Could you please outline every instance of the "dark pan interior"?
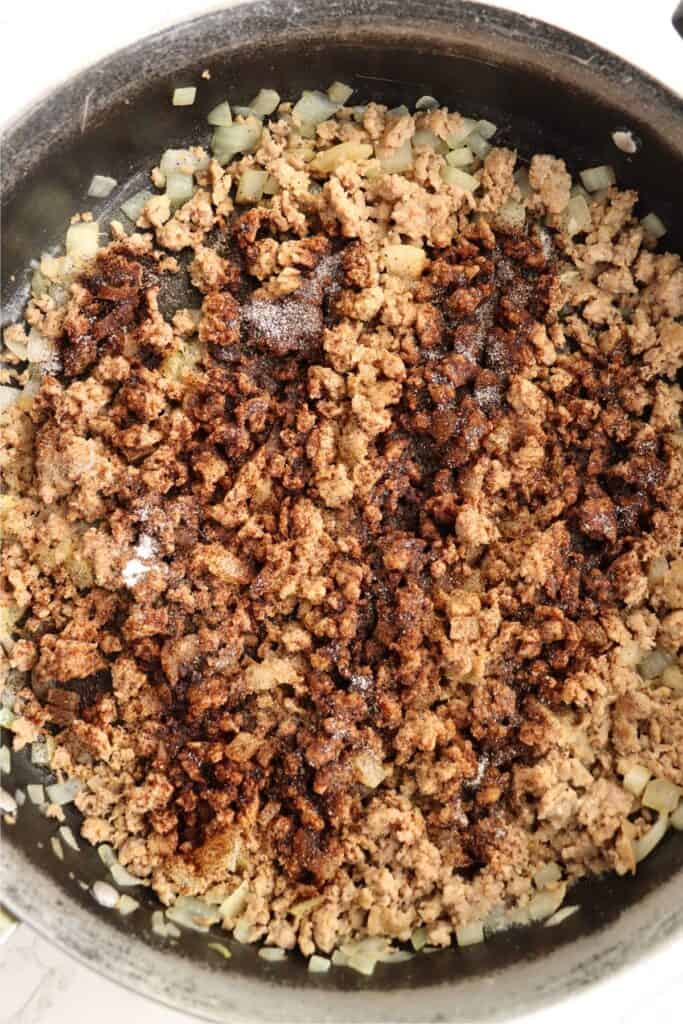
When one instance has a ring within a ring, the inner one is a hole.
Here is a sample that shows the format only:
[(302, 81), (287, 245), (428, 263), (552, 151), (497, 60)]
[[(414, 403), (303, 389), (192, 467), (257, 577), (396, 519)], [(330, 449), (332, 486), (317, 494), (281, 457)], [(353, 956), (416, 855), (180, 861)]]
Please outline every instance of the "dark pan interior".
[[(5, 141), (2, 259), (3, 321), (15, 319), (27, 291), (29, 260), (60, 244), (71, 214), (89, 208), (106, 222), (123, 200), (139, 189), (165, 147), (208, 141), (206, 114), (221, 99), (244, 104), (263, 86), (275, 86), (285, 98), (339, 79), (355, 85), (354, 103), (374, 99), (390, 104), (411, 103), (426, 92), (464, 113), (488, 117), (501, 127), (497, 139), (517, 147), (524, 159), (538, 151), (564, 155), (572, 170), (603, 163), (614, 164), (620, 184), (640, 189), (642, 214), (655, 210), (668, 225), (667, 248), (683, 250), (680, 183), (683, 176), (682, 104), (655, 83), (588, 44), (508, 14), (455, 3), (402, 7), (389, 2), (368, 7), (352, 3), (307, 4), (301, 17), (281, 13), (288, 6), (253, 5), (251, 18), (224, 11), (191, 24), (184, 32), (159, 36), (111, 61), (37, 109), (10, 130)], [(395, 991), (474, 979), (531, 960), (539, 963), (553, 950), (567, 949), (616, 921), (622, 913), (672, 878), (683, 879), (683, 835), (670, 835), (640, 868), (636, 877), (585, 882), (576, 887), (567, 902), (580, 904), (580, 911), (557, 928), (536, 927), (499, 934), (482, 946), (418, 957), (399, 968), (379, 967), (370, 980), (344, 969), (313, 977), (295, 955), (282, 964), (268, 964), (218, 931), (214, 939), (230, 946), (234, 955), (228, 966), (207, 948), (207, 936), (184, 932), (178, 947), (191, 962), (280, 984), (328, 990)], [(65, 862), (56, 861), (48, 843), (56, 827), (28, 805), (21, 810), (17, 824), (4, 830), (3, 841), (56, 881), (65, 914), (75, 900), (124, 935), (162, 948), (165, 941), (150, 933), (150, 912), (156, 905), (142, 888), (132, 891), (144, 907), (126, 919), (99, 908), (77, 882), (106, 877), (98, 856), (83, 842), (80, 856), (65, 848)], [(40, 772), (22, 754), (13, 758), (13, 775), (2, 784), (9, 790), (40, 779)], [(108, 200), (87, 200), (85, 194), (93, 173), (112, 175), (120, 184)], [(173, 87), (197, 83), (197, 102), (191, 108), (173, 108), (169, 100)], [(632, 157), (617, 151), (610, 137), (615, 129), (631, 129), (640, 145)], [(212, 73), (209, 82), (199, 77), (205, 67)], [(354, 13), (352, 23), (336, 15)]]

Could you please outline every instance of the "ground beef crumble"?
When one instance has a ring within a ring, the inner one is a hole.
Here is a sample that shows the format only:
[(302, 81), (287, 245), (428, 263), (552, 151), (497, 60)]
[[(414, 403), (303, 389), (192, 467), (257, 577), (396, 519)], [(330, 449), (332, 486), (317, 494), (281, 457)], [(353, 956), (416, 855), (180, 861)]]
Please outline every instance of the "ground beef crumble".
[[(246, 899), (223, 923), (253, 941), (328, 953), (350, 937), (382, 935), (405, 942), (419, 926), (431, 945), (449, 945), (455, 928), (532, 900), (535, 872), (552, 861), (568, 882), (588, 873), (634, 871), (633, 842), (653, 818), (620, 783), (632, 763), (683, 786), (683, 527), (682, 360), (683, 273), (679, 257), (651, 252), (633, 215), (634, 194), (613, 190), (591, 203), (592, 229), (571, 238), (562, 231), (572, 181), (562, 160), (541, 154), (530, 161), (527, 229), (507, 228), (499, 210), (519, 193), (513, 177), (517, 154), (494, 148), (485, 160), (478, 197), (442, 183), (438, 153), (421, 154), (413, 173), (382, 173), (378, 160), (346, 161), (324, 175), (307, 169), (301, 146), (323, 151), (340, 141), (375, 144), (390, 154), (414, 135), (416, 120), (371, 103), (362, 122), (330, 121), (305, 141), (286, 117), (264, 132), (260, 150), (224, 169), (213, 161), (193, 198), (174, 213), (156, 196), (129, 238), (118, 236), (72, 281), (66, 304), (33, 298), (26, 320), (56, 341), (62, 368), (4, 414), (0, 514), (3, 536), (2, 597), (17, 637), (6, 671), (26, 674), (17, 705), (16, 748), (50, 729), (57, 737), (53, 768), (85, 782), (77, 798), (87, 841), (112, 843), (124, 867), (150, 882), (165, 904), (184, 894), (219, 900), (247, 880)], [(166, 254), (187, 250), (198, 310), (159, 311), (164, 281), (182, 271)], [(251, 166), (263, 166), (280, 185), (276, 195), (248, 211), (232, 205), (231, 187)], [(443, 139), (461, 123), (459, 115), (434, 110), (417, 121)], [(667, 669), (650, 682), (637, 667), (656, 650)]]

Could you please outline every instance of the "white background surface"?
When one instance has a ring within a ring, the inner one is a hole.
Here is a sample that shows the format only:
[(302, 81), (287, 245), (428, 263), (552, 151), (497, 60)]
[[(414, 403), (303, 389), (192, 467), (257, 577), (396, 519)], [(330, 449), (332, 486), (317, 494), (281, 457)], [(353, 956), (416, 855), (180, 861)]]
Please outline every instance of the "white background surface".
[[(0, 125), (30, 101), (73, 72), (106, 54), (168, 23), (205, 10), (208, 5), (198, 0), (69, 0), (26, 2), (6, 0), (0, 14)], [(142, 1000), (89, 972), (23, 926), (0, 951), (0, 1024), (118, 1024), (122, 1022), (153, 1024), (187, 1024), (189, 1018)], [(541, 18), (588, 37), (642, 67), (678, 91), (683, 91), (683, 41), (677, 38), (670, 22), (675, 0), (509, 0), (504, 6)], [(680, 1019), (683, 1002), (683, 944), (681, 940), (643, 963), (560, 1006), (525, 1018), (519, 1024), (574, 1024), (579, 1020), (624, 1024)]]

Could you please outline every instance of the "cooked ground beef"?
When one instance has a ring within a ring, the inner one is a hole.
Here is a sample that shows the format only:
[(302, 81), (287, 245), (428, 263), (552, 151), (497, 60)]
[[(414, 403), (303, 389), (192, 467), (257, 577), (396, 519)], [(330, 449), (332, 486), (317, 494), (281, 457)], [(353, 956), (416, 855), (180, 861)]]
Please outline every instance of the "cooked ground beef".
[[(561, 159), (542, 155), (531, 160), (528, 195), (514, 179), (516, 154), (494, 147), (482, 162), (477, 196), (442, 181), (443, 155), (418, 145), (410, 172), (385, 174), (376, 158), (343, 161), (331, 171), (311, 171), (311, 156), (342, 142), (374, 145), (386, 159), (420, 128), (444, 139), (462, 120), (444, 110), (396, 118), (372, 103), (359, 124), (342, 112), (303, 141), (289, 112), (264, 130), (258, 151), (224, 169), (214, 161), (196, 176), (201, 188), (174, 214), (155, 197), (128, 239), (120, 234), (74, 277), (62, 305), (44, 293), (30, 301), (25, 320), (56, 346), (62, 367), (3, 415), (2, 588), (16, 634), (8, 668), (24, 675), (15, 747), (50, 729), (58, 738), (52, 768), (85, 782), (77, 799), (87, 840), (112, 842), (123, 865), (151, 883), (166, 905), (183, 893), (219, 902), (246, 879), (246, 894), (224, 917), (247, 940), (327, 952), (350, 938), (379, 935), (405, 941), (420, 927), (430, 945), (449, 945), (455, 928), (530, 904), (539, 868), (559, 864), (556, 889), (587, 873), (635, 870), (635, 844), (654, 817), (620, 782), (633, 765), (683, 785), (683, 619), (681, 367), (683, 360), (683, 271), (679, 257), (654, 253), (632, 211), (637, 195), (613, 189), (590, 204), (591, 227), (571, 237), (564, 228), (572, 181)], [(183, 272), (169, 254), (187, 250), (202, 310), (163, 317), (158, 301), (164, 282)], [(258, 165), (278, 184), (275, 195), (243, 213), (233, 207), (234, 182)], [(638, 667), (654, 648), (662, 655), (654, 680)], [(528, 211), (524, 227), (509, 225), (510, 201)]]

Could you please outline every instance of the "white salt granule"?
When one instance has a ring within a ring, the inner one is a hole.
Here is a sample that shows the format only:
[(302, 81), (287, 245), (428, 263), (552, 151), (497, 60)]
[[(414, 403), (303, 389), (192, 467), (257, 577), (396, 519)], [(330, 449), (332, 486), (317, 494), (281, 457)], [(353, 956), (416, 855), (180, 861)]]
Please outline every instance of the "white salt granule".
[(143, 533), (140, 537), (132, 558), (123, 566), (122, 577), (127, 587), (134, 587), (154, 566), (148, 562), (152, 562), (157, 551), (156, 543), (150, 535)]

